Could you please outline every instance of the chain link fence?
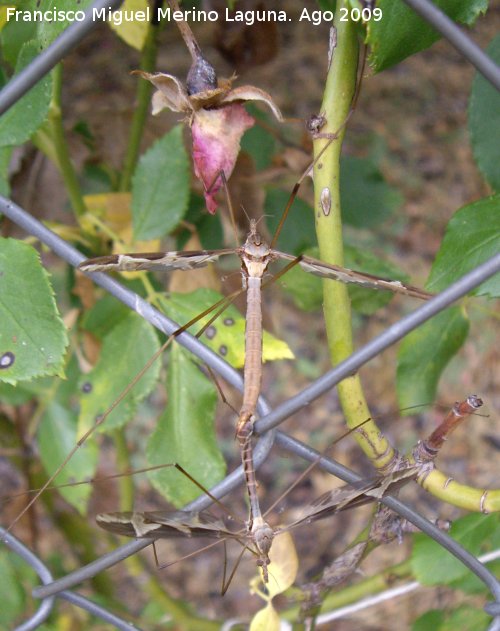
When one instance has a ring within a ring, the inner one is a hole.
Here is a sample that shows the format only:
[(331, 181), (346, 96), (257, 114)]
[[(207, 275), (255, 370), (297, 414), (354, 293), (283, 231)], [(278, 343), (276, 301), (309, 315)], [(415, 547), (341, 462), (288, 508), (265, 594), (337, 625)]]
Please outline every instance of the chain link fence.
[[(277, 429), (283, 421), (312, 402), (396, 342), (492, 276), (500, 270), (500, 254), (497, 254), (431, 300), (400, 320), (294, 396), (272, 409), (261, 396), (258, 407), (259, 420), (254, 427), (258, 436), (254, 456), (256, 469), (263, 463), (274, 444), (295, 456), (318, 464), (322, 469), (350, 483), (362, 478), (333, 460), (320, 455), (317, 451)], [(138, 628), (70, 589), (150, 545), (152, 540), (135, 540), (114, 550), (95, 561), (57, 580), (40, 558), (5, 530), (0, 529), (5, 544), (36, 571), (43, 585), (33, 590), (33, 596), (40, 599), (40, 607), (32, 617), (17, 627), (17, 631), (26, 631), (37, 628), (48, 617), (58, 598), (66, 600), (119, 629)], [(95, 25), (91, 18), (92, 9), (119, 7), (120, 1), (99, 0), (88, 11), (86, 20), (72, 25), (0, 92), (0, 114), (2, 114), (33, 86), (73, 48), (78, 44)], [(479, 578), (490, 591), (492, 600), (484, 609), (494, 618), (489, 630), (500, 630), (500, 582), (479, 560), (429, 521), (397, 499), (388, 496), (381, 502), (412, 523), (456, 557)], [(428, 0), (404, 0), (437, 30), (500, 91), (500, 68), (478, 48), (474, 42)], [(29, 235), (37, 239), (63, 260), (75, 267), (86, 258), (78, 251), (9, 199), (0, 197), (0, 211)], [(117, 281), (102, 274), (93, 274), (93, 280), (164, 334), (169, 335), (178, 329), (178, 325)], [(176, 340), (236, 389), (242, 390), (241, 375), (189, 333), (181, 333)], [(240, 467), (210, 491), (215, 497), (222, 498), (245, 481)], [(185, 508), (198, 511), (207, 508), (213, 501), (207, 496), (202, 496)]]

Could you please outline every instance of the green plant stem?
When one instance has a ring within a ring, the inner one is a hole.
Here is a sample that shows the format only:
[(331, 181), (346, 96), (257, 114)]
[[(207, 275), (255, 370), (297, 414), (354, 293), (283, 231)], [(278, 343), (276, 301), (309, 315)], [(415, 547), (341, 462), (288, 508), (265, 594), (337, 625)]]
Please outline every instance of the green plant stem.
[(54, 69), (53, 95), (47, 123), (35, 134), (33, 141), (37, 147), (55, 163), (61, 174), (73, 210), (78, 217), (87, 212), (76, 172), (73, 165), (66, 139), (62, 117), (61, 102), (62, 80), (62, 65), (58, 64)]
[[(343, 265), (342, 227), (339, 184), (340, 180), (340, 154), (344, 132), (343, 128), (337, 138), (331, 142), (314, 167), (315, 204), (314, 208), (316, 228), (321, 260), (332, 264)], [(337, 29), (337, 44), (329, 71), (321, 111), (326, 116), (326, 123), (320, 134), (333, 134), (341, 128), (349, 113), (356, 86), (359, 47), (354, 22), (340, 22), (340, 10), (346, 3), (338, 1), (334, 22)], [(352, 353), (353, 349), (350, 302), (345, 284), (324, 279), (323, 283), (325, 320), (332, 365), (338, 364)], [(337, 386), (341, 404), (348, 426), (352, 428), (369, 418), (370, 414), (358, 374), (344, 380)], [(392, 449), (389, 444), (381, 435), (375, 423), (371, 420), (355, 436), (363, 450), (377, 467), (381, 467), (391, 459)], [(314, 143), (315, 158), (328, 142), (328, 138), (317, 138)], [(326, 205), (324, 200), (330, 198), (331, 203)]]
[[(135, 109), (131, 126), (127, 149), (125, 154), (123, 166), (118, 186), (118, 190), (123, 192), (130, 190), (132, 177), (138, 158), (143, 131), (149, 109), (152, 86), (150, 82), (139, 78), (137, 86), (136, 101), (137, 105)], [(149, 72), (153, 71), (155, 67), (158, 48), (157, 41), (158, 26), (149, 24), (148, 32), (142, 54), (140, 66), (143, 71)]]

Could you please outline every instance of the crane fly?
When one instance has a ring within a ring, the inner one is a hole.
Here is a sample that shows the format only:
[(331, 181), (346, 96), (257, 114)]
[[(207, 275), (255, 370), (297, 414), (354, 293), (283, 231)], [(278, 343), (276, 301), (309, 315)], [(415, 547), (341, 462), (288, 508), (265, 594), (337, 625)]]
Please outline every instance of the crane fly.
[(225, 256), (236, 255), (241, 260), (242, 289), (247, 291), (243, 403), (239, 412), (236, 433), (239, 443), (250, 503), (250, 529), (257, 536), (264, 524), (257, 496), (257, 486), (253, 463), (251, 439), (253, 431), (254, 416), (262, 382), (262, 317), (261, 294), (263, 279), (271, 263), (278, 260), (286, 261), (287, 265), (279, 274), (298, 264), (303, 270), (321, 277), (359, 285), (372, 289), (385, 290), (427, 300), (432, 294), (412, 286), (329, 264), (305, 255), (295, 256), (281, 252), (269, 246), (258, 232), (256, 220), (252, 219), (246, 241), (242, 246), (234, 248), (177, 252), (120, 254), (89, 259), (80, 264), (80, 269), (85, 272), (126, 271), (155, 271), (168, 272), (178, 270), (191, 270), (201, 268)]
[[(265, 517), (284, 496), (296, 486), (298, 480), (271, 507), (264, 516), (260, 515), (253, 520), (252, 528), (247, 527), (236, 531), (231, 528), (229, 521), (208, 511), (181, 511), (121, 512), (99, 514), (96, 518), (98, 525), (113, 533), (130, 537), (159, 539), (176, 537), (203, 538), (222, 540), (233, 539), (257, 557), (257, 565), (261, 568), (264, 581), (268, 582), (269, 553), (274, 538), (297, 527), (320, 520), (342, 511), (378, 501), (389, 495), (396, 494), (406, 484), (412, 480), (424, 477), (434, 468), (434, 461), (447, 438), (461, 422), (480, 408), (483, 403), (479, 397), (471, 395), (462, 401), (455, 403), (438, 427), (426, 438), (415, 445), (409, 458), (397, 456), (391, 466), (392, 470), (385, 475), (380, 475), (324, 493), (303, 510), (302, 515), (291, 523), (274, 529), (265, 522)], [(319, 459), (311, 464), (301, 476), (299, 481), (318, 464)]]
[(394, 493), (418, 475), (420, 468), (416, 465), (387, 475), (374, 477), (352, 485), (346, 485), (323, 494), (305, 509), (300, 517), (289, 524), (273, 528), (267, 524), (263, 516), (254, 520), (253, 529), (249, 530), (246, 526), (238, 530), (232, 529), (230, 523), (234, 518), (219, 517), (207, 510), (199, 511), (181, 511), (119, 512), (98, 514), (95, 519), (100, 527), (115, 534), (138, 538), (151, 538), (156, 539), (182, 537), (215, 539), (223, 541), (230, 539), (237, 542), (256, 556), (257, 566), (261, 568), (264, 582), (269, 581), (269, 553), (273, 540), (282, 533), (290, 531), (300, 526), (320, 520), (342, 511), (380, 500), (387, 495)]

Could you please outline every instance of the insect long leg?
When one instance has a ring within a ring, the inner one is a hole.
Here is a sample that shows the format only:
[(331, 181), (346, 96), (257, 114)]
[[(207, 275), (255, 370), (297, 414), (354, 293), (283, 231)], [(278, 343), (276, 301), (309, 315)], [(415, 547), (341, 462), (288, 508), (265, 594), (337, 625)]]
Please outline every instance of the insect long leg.
[(237, 570), (245, 553), (248, 548), (246, 545), (242, 544), (243, 546), (241, 551), (232, 569), (228, 579), (226, 580), (226, 568), (227, 562), (226, 564), (227, 559), (225, 557), (224, 573), (221, 592), (221, 595), (224, 596), (229, 588), (231, 584)]
[(79, 481), (71, 482), (59, 485), (51, 485), (44, 488), (30, 489), (26, 491), (8, 495), (9, 496), (0, 496), (0, 504), (5, 504), (17, 498), (38, 493), (43, 490), (45, 491), (58, 490), (64, 488), (68, 488), (82, 485), (99, 483), (121, 478), (163, 469), (168, 467), (175, 466), (175, 463), (166, 463), (168, 464), (156, 465), (139, 469), (130, 469), (120, 473), (103, 476), (98, 476)]
[(228, 183), (224, 171), (220, 171), (220, 177), (222, 181), (225, 194), (226, 201), (228, 208), (231, 221), (236, 243), (239, 243), (238, 238), (238, 230), (237, 230), (235, 213), (228, 187)]
[[(219, 539), (208, 544), (194, 551), (167, 563), (161, 564), (157, 562), (157, 569), (162, 570), (166, 569), (180, 562), (196, 556), (222, 543), (226, 544), (226, 539)], [(159, 560), (155, 557), (157, 561)]]
[[(311, 472), (314, 469), (318, 466), (325, 452), (318, 455), (317, 459), (309, 464), (308, 466), (294, 481), (271, 505), (265, 512), (264, 517), (268, 514), (288, 496)], [(346, 431), (332, 442), (328, 450), (335, 445), (351, 434), (357, 431), (361, 427), (373, 419), (370, 417), (356, 426)]]
[[(71, 450), (63, 461), (45, 483), (9, 525), (6, 530), (8, 534), (12, 529), (37, 500), (40, 496), (54, 481), (74, 455), (82, 446), (91, 435), (95, 432), (97, 428), (103, 424), (108, 416), (119, 404), (153, 364), (162, 354), (173, 341), (182, 333), (186, 331), (197, 322), (208, 314), (222, 305), (224, 310), (235, 296), (239, 294), (243, 290), (237, 290), (231, 296), (223, 298), (213, 305), (195, 317), (172, 333), (158, 351), (152, 356), (141, 370), (136, 375), (130, 383), (113, 402), (106, 412), (96, 418), (93, 426), (88, 429)], [(201, 335), (206, 327), (204, 327), (197, 335)]]

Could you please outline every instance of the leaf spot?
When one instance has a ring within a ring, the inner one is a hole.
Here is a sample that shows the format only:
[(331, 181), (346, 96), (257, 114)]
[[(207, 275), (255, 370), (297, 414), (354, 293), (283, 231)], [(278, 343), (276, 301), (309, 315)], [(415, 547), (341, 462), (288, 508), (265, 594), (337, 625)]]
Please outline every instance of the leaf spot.
[(233, 326), (235, 323), (234, 319), (230, 317), (228, 317), (224, 319), (223, 323), (227, 326)]
[(205, 333), (206, 337), (210, 340), (214, 338), (216, 334), (217, 331), (215, 327), (213, 326), (209, 326), (206, 331)]
[(221, 356), (226, 356), (228, 352), (228, 349), (226, 345), (221, 345), (219, 348), (219, 352)]
[(0, 369), (6, 369), (10, 367), (14, 364), (15, 360), (15, 356), (12, 352), (8, 351), (7, 350), (0, 358)]
[(84, 393), (89, 393), (91, 392), (93, 387), (91, 383), (89, 382), (85, 382), (81, 387), (81, 391)]

